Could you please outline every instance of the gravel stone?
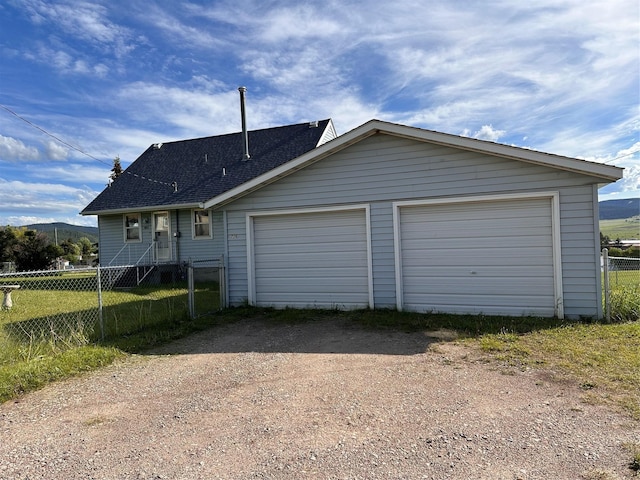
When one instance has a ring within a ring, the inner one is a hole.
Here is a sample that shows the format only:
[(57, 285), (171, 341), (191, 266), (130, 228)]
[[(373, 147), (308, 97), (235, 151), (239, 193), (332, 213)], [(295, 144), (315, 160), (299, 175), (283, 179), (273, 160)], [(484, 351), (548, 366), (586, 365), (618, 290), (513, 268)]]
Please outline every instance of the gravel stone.
[(57, 383), (0, 406), (0, 479), (186, 479), (503, 479), (514, 480), (557, 479), (614, 480), (634, 477), (625, 443), (640, 443), (640, 423), (607, 407), (582, 402), (579, 386), (542, 370), (520, 370), (487, 362), (467, 347), (443, 340), (440, 334), (364, 330), (337, 318), (297, 325), (275, 325), (252, 319), (201, 333), (173, 343), (147, 355), (134, 356), (99, 371)]

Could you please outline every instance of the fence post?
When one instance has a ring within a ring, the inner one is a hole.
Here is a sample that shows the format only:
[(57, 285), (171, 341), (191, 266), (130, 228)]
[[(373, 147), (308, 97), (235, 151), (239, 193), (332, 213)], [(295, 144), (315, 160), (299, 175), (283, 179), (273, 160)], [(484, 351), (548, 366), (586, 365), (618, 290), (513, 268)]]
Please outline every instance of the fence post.
[(102, 291), (101, 284), (100, 265), (98, 265), (96, 269), (97, 292), (98, 294), (98, 316), (100, 328), (101, 336), (101, 340), (104, 340), (105, 336), (104, 328), (103, 315), (103, 310)]
[(604, 248), (602, 251), (603, 275), (603, 282), (605, 310), (605, 321), (610, 322), (611, 315), (610, 308), (610, 297), (609, 274), (609, 270), (608, 249)]
[(194, 277), (193, 264), (191, 260), (189, 260), (187, 268), (188, 290), (188, 305), (190, 318), (193, 319), (195, 318), (195, 292)]
[(220, 305), (220, 309), (223, 309), (227, 307), (226, 302), (226, 281), (225, 260), (224, 255), (221, 255), (219, 259), (218, 274), (219, 272), (219, 285)]

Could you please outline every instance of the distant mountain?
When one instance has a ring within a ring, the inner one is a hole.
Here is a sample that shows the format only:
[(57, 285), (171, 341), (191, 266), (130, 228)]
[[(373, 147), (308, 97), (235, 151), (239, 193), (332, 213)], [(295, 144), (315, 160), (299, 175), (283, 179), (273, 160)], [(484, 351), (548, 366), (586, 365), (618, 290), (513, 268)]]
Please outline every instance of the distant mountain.
[(624, 219), (636, 216), (640, 216), (640, 198), (629, 198), (631, 199), (610, 200), (599, 202), (599, 219), (601, 220)]
[(40, 232), (46, 233), (51, 242), (55, 242), (56, 233), (57, 233), (58, 244), (70, 238), (75, 244), (82, 237), (87, 237), (93, 244), (98, 242), (98, 227), (81, 226), (58, 222), (58, 223), (35, 224), (25, 225), (26, 228)]

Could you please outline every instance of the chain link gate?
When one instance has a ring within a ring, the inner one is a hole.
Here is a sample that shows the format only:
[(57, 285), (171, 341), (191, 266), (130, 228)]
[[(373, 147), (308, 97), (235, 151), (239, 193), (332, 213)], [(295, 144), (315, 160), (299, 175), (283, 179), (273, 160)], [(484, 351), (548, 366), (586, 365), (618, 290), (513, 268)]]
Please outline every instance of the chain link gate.
[(609, 257), (607, 248), (603, 248), (601, 258), (605, 320), (611, 321), (640, 320), (640, 258), (634, 257)]
[(188, 272), (189, 312), (191, 318), (213, 313), (226, 307), (226, 273), (223, 255), (219, 258), (215, 259), (190, 260), (188, 264)]

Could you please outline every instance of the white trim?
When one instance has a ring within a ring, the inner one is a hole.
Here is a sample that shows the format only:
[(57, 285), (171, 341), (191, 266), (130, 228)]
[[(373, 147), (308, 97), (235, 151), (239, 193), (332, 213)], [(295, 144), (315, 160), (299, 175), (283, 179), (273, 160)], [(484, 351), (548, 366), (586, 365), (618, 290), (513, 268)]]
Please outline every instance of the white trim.
[(558, 169), (566, 170), (614, 181), (622, 178), (623, 169), (615, 166), (547, 153), (519, 147), (482, 140), (397, 124), (374, 120), (367, 122), (372, 124), (371, 128), (377, 127), (380, 132), (428, 142), (482, 153), (546, 166)]
[[(152, 242), (154, 246), (154, 260), (157, 262), (169, 262), (173, 260), (174, 255), (173, 248), (172, 225), (172, 216), (169, 210), (158, 211), (152, 212), (151, 219), (152, 225)], [(167, 231), (167, 242), (168, 258), (159, 259), (159, 252), (158, 243), (156, 239), (156, 232), (165, 230), (158, 230), (156, 220), (157, 220), (156, 215), (166, 215), (167, 225), (166, 233)]]
[(394, 251), (395, 273), (396, 299), (396, 309), (401, 312), (403, 309), (403, 303), (404, 293), (402, 277), (402, 258), (400, 245), (401, 240), (400, 235), (400, 205), (396, 202), (392, 203), (393, 223)]
[(248, 212), (246, 214), (246, 238), (247, 260), (247, 268), (248, 296), (247, 301), (250, 306), (255, 306), (255, 301), (256, 297), (255, 292), (255, 273), (254, 250), (253, 246), (254, 244), (254, 237), (253, 233), (254, 229), (254, 218), (256, 217)]
[[(142, 216), (141, 212), (130, 212), (122, 214), (123, 238), (125, 244), (140, 243), (142, 242), (142, 234), (143, 236), (142, 228)], [(129, 215), (137, 215), (138, 219), (138, 239), (131, 239), (127, 238), (127, 232), (136, 227), (127, 227), (126, 222), (126, 217)]]
[(550, 212), (552, 225), (552, 248), (554, 280), (554, 309), (556, 317), (560, 319), (564, 319), (561, 242), (559, 192), (555, 191), (545, 191), (541, 192), (532, 192), (509, 194), (502, 194), (447, 198), (404, 201), (393, 202), (393, 223), (396, 293), (396, 305), (400, 312), (403, 308), (402, 254), (401, 250), (400, 217), (400, 208), (408, 206), (437, 205), (499, 201), (536, 199), (543, 199), (547, 198), (551, 200), (551, 208)]
[(559, 192), (551, 192), (552, 231), (553, 261), (554, 271), (555, 307), (555, 316), (559, 319), (564, 319), (564, 308), (563, 285), (561, 241), (561, 220), (560, 211)]
[[(191, 226), (192, 240), (196, 241), (209, 240), (213, 239), (213, 225), (212, 210), (203, 208), (194, 208), (190, 210), (190, 220)], [(208, 235), (197, 236), (196, 232), (195, 211), (204, 211), (208, 212), (208, 220), (209, 218), (208, 227)]]
[(593, 185), (592, 189), (593, 217), (594, 227), (593, 231), (595, 236), (594, 241), (595, 252), (594, 250), (596, 288), (597, 300), (597, 319), (601, 319), (604, 318), (603, 297), (602, 285), (603, 283), (601, 279), (602, 273), (602, 256), (600, 238), (599, 211), (598, 191), (599, 185)]
[(261, 188), (363, 140), (373, 135), (380, 133), (486, 154), (545, 166), (591, 176), (612, 182), (622, 178), (623, 169), (618, 167), (506, 145), (413, 127), (375, 120), (370, 121), (268, 172), (205, 202), (205, 208), (223, 205)]
[(180, 210), (192, 208), (197, 209), (205, 209), (203, 202), (196, 203), (192, 203), (146, 206), (127, 208), (122, 208), (106, 210), (85, 211), (81, 211), (80, 215), (86, 216), (99, 215), (97, 216), (114, 215), (139, 212), (148, 213), (156, 211), (171, 209), (172, 210)]
[(248, 304), (254, 307), (256, 299), (255, 279), (254, 244), (254, 218), (259, 217), (319, 213), (363, 210), (365, 215), (366, 229), (367, 256), (368, 296), (369, 308), (374, 308), (373, 277), (372, 242), (371, 233), (370, 204), (357, 204), (355, 205), (349, 205), (325, 207), (305, 208), (247, 212), (245, 215), (246, 221), (247, 276), (248, 288)]

